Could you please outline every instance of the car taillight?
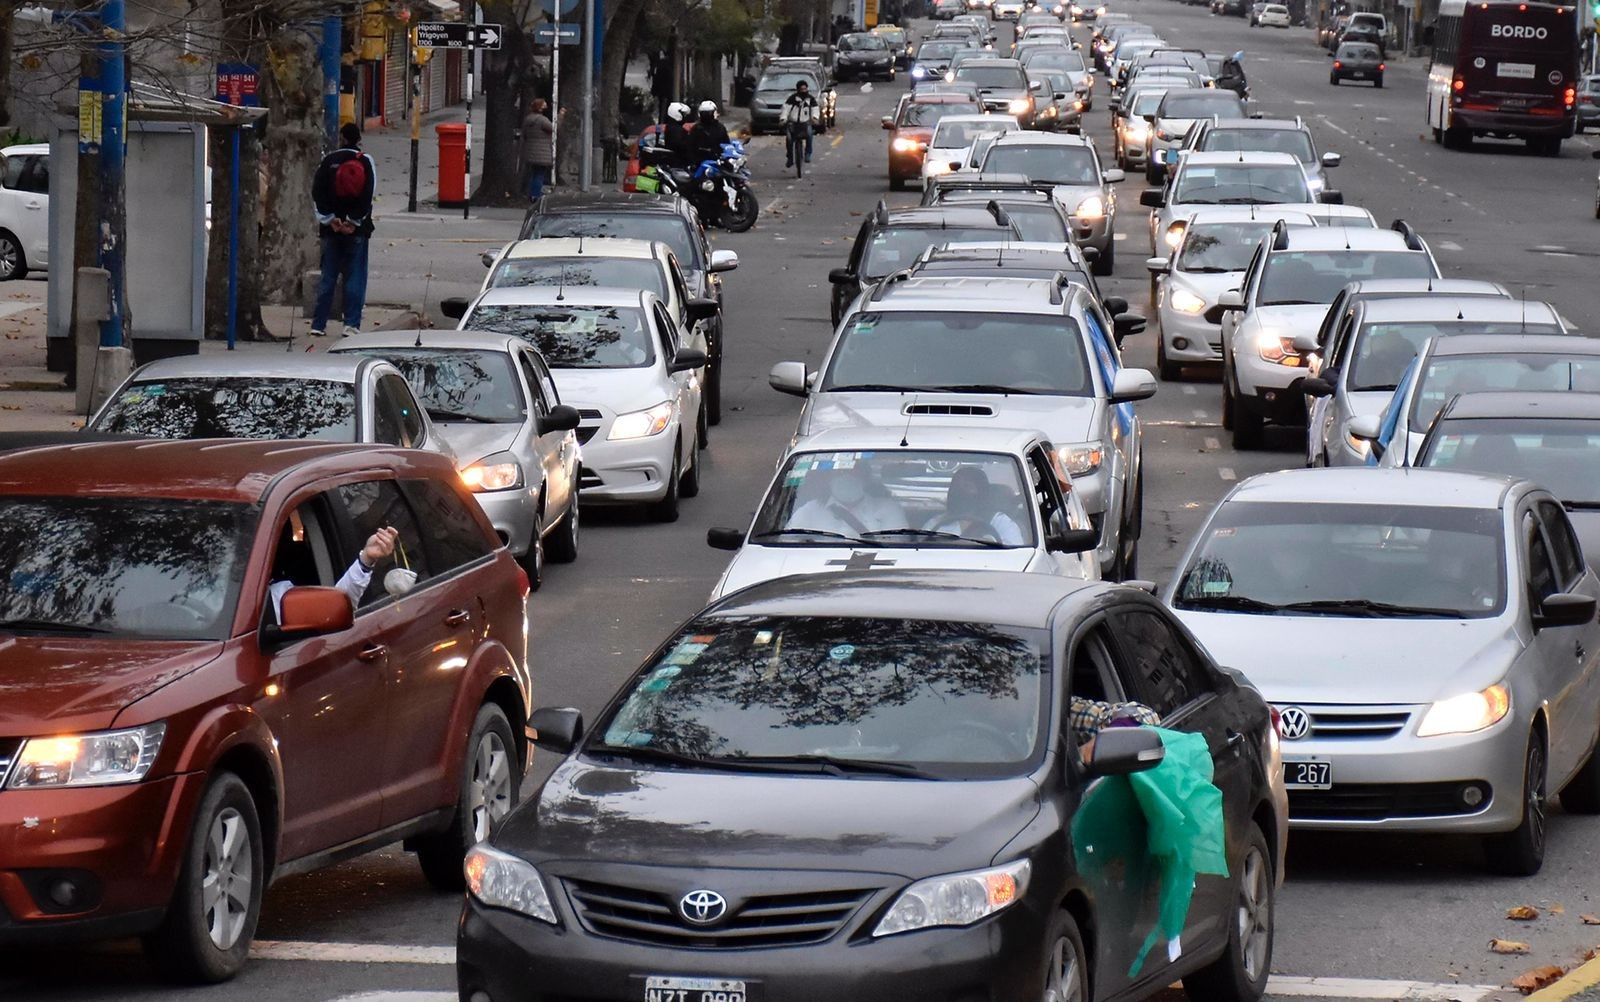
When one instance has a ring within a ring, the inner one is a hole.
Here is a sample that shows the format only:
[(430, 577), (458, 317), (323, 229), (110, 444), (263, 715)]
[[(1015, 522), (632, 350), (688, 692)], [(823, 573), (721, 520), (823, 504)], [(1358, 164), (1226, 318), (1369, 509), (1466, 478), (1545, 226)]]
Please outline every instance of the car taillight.
[(1459, 91), (1463, 90), (1465, 86), (1464, 79), (1458, 77), (1453, 80), (1452, 86), (1454, 90)]
[(1571, 107), (1574, 103), (1576, 94), (1575, 89), (1569, 87), (1564, 92), (1564, 104)]
[(531, 593), (531, 582), (526, 572), (520, 564), (516, 566), (517, 579), (520, 593), (525, 601)]
[(1380, 63), (1378, 67), (1377, 67), (1380, 72), (1386, 69), (1386, 64)]
[(1333, 65), (1333, 68), (1337, 69), (1342, 68), (1342, 62), (1337, 59)]
[(1271, 722), (1274, 733), (1281, 738), (1282, 734), (1281, 717), (1281, 713), (1277, 707), (1271, 706), (1270, 708)]

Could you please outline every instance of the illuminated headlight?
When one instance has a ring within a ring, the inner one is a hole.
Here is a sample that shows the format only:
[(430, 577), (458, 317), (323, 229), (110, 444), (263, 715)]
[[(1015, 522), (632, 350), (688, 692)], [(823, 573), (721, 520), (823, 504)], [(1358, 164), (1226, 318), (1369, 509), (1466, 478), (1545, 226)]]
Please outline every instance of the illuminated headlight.
[(1472, 733), (1492, 727), (1506, 716), (1510, 708), (1510, 692), (1503, 684), (1497, 684), (1479, 692), (1466, 693), (1434, 703), (1425, 714), (1418, 729), (1418, 737)]
[(1179, 221), (1171, 224), (1166, 231), (1163, 239), (1168, 248), (1175, 251), (1182, 242), (1186, 231), (1186, 223)]
[(924, 168), (926, 174), (931, 175), (941, 175), (949, 173), (951, 169), (948, 161), (940, 160), (930, 160), (925, 163)]
[(674, 411), (671, 401), (664, 401), (649, 408), (621, 415), (614, 421), (608, 434), (608, 440), (626, 440), (652, 437), (666, 431)]
[(464, 863), (467, 891), (484, 906), (513, 912), (551, 924), (556, 924), (557, 920), (548, 890), (538, 870), (526, 861), (480, 843), (467, 852)]
[(1171, 294), (1170, 301), (1171, 307), (1177, 312), (1189, 315), (1201, 314), (1207, 307), (1206, 300), (1189, 290), (1179, 288)]
[(1100, 196), (1092, 195), (1080, 202), (1073, 214), (1080, 220), (1090, 221), (1100, 219), (1105, 216), (1105, 202)]
[(900, 137), (892, 140), (891, 147), (895, 152), (906, 153), (915, 152), (923, 145), (914, 139), (905, 137)]
[(1099, 442), (1086, 443), (1058, 446), (1057, 456), (1069, 475), (1076, 477), (1092, 474), (1100, 468), (1104, 457), (1103, 445)]
[(1058, 110), (1053, 104), (1044, 110), (1041, 114), (1045, 117), (1056, 117), (1058, 114)]
[(1031, 98), (1018, 98), (1010, 101), (1008, 105), (1008, 111), (1014, 115), (1026, 114), (1032, 107), (1032, 102)]
[(1075, 4), (1071, 8), (1071, 13), (1075, 16), (1081, 16), (1084, 12), (1084, 8)]
[(927, 75), (927, 70), (921, 66), (914, 66), (911, 71), (911, 74), (914, 79), (921, 79)]
[(1149, 124), (1143, 121), (1131, 122), (1123, 128), (1125, 139), (1133, 140), (1141, 143), (1148, 139), (1151, 130)]
[(1107, 10), (1106, 6), (1101, 6), (1096, 8), (1096, 12), (1097, 16), (1102, 16), (1106, 14)]
[(165, 723), (152, 723), (139, 728), (74, 735), (28, 739), (18, 753), (8, 787), (13, 789), (80, 787), (137, 783), (148, 773), (160, 749), (166, 728)]
[(507, 456), (492, 456), (468, 466), (460, 472), (460, 477), (469, 490), (476, 492), (488, 492), (514, 489), (522, 486), (523, 480), (522, 468), (519, 463)]
[(1263, 360), (1287, 366), (1298, 366), (1302, 360), (1293, 348), (1293, 338), (1269, 330), (1260, 332), (1257, 336), (1257, 344), (1259, 355)]
[(991, 869), (936, 877), (916, 882), (902, 892), (874, 930), (873, 937), (879, 937), (943, 926), (968, 926), (1003, 910), (1020, 900), (1026, 888), (1031, 868), (1029, 861), (1020, 860), (1007, 865)]
[(946, 82), (955, 82), (955, 77), (953, 72), (949, 72), (947, 71), (944, 78)]

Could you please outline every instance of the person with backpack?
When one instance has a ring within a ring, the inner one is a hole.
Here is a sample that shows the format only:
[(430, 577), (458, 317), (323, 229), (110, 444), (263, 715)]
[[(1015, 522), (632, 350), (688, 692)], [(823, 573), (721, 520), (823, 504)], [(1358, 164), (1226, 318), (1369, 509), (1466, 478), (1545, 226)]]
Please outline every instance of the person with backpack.
[(341, 147), (324, 156), (315, 174), (312, 191), (321, 244), (321, 274), (311, 333), (313, 337), (323, 337), (328, 323), (336, 283), (343, 278), (344, 335), (359, 334), (367, 284), (369, 239), (373, 231), (372, 215), (376, 176), (374, 160), (360, 149), (361, 133), (357, 126), (349, 122), (340, 129)]

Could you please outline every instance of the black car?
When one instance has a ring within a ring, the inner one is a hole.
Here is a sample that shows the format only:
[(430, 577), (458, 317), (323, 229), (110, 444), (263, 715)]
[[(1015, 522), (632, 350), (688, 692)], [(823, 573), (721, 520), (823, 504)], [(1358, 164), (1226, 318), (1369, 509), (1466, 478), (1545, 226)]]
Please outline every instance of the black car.
[[(1142, 998), (1178, 980), (1207, 1002), (1252, 1002), (1262, 996), (1270, 965), (1284, 820), (1276, 736), (1262, 696), (1214, 665), (1170, 612), (1140, 588), (1011, 572), (884, 570), (782, 578), (731, 595), (688, 622), (649, 658), (587, 730), (577, 709), (540, 709), (530, 722), (541, 748), (567, 756), (542, 787), (467, 857), (468, 898), (458, 927), (458, 993), (466, 1001), (608, 1000), (694, 1002)], [(1124, 775), (1159, 767), (1174, 741), (1147, 727), (1113, 727), (1088, 736), (1071, 713), (1132, 699), (1158, 712), (1164, 727), (1205, 737), (1221, 797), (1196, 810), (1221, 829), (1228, 874), (1174, 880), (1152, 855), (1150, 830)], [(1166, 892), (1194, 892), (1178, 935), (1154, 935)]]
[(1345, 40), (1338, 45), (1330, 71), (1330, 84), (1337, 86), (1344, 80), (1371, 80), (1376, 88), (1383, 88), (1385, 64), (1379, 47), (1375, 43)]
[(718, 304), (717, 316), (705, 322), (709, 356), (705, 397), (708, 424), (716, 425), (721, 421), (721, 385), (724, 347), (723, 290), (718, 272), (732, 268), (734, 263), (715, 261), (698, 213), (691, 203), (676, 194), (610, 191), (587, 193), (547, 193), (527, 210), (518, 239), (546, 237), (617, 237), (663, 241), (671, 247), (683, 270), (690, 298), (714, 298)]
[(896, 54), (881, 35), (870, 33), (852, 33), (841, 36), (836, 46), (833, 67), (835, 78), (841, 81), (860, 79), (878, 79), (891, 81), (895, 78)]

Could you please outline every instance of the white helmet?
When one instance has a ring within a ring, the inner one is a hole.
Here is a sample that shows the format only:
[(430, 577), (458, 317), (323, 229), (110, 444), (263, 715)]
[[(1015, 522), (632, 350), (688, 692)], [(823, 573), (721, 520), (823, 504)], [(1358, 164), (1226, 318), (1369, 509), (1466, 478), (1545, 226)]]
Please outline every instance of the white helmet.
[(718, 109), (717, 104), (712, 100), (708, 99), (701, 102), (698, 107), (698, 111), (701, 115), (710, 114), (716, 116)]
[(674, 102), (668, 105), (666, 112), (668, 118), (674, 121), (682, 122), (687, 116), (690, 110), (688, 106), (681, 102)]

